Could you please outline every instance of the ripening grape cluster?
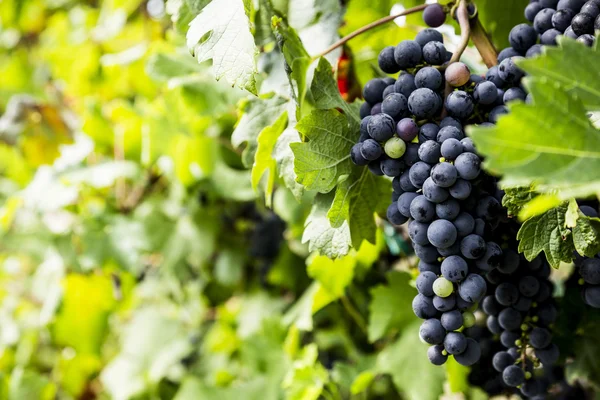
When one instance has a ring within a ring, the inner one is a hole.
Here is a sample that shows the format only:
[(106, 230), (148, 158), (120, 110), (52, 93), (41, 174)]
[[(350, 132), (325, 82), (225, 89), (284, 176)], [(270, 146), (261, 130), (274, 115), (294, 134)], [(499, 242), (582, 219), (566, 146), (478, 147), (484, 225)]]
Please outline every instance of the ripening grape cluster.
[[(481, 170), (481, 160), (471, 140), (464, 135), (466, 125), (494, 125), (500, 116), (508, 112), (507, 104), (513, 101), (532, 101), (521, 82), (525, 74), (517, 65), (520, 58), (537, 56), (545, 45), (555, 45), (559, 34), (571, 37), (587, 45), (593, 45), (594, 24), (599, 28), (600, 0), (534, 0), (526, 7), (525, 16), (534, 25), (521, 24), (514, 27), (509, 34), (510, 47), (499, 52), (497, 65), (490, 68), (484, 76), (472, 74), (465, 64), (451, 61), (453, 55), (445, 49), (442, 35), (434, 29), (423, 29), (415, 38), (384, 49), (377, 58), (382, 72), (398, 76), (372, 79), (364, 87), (359, 141), (351, 148), (351, 159), (356, 165), (367, 166), (373, 174), (391, 177), (393, 185), (392, 203), (387, 209), (387, 218), (394, 225), (406, 224), (419, 262), (416, 283), (418, 293), (413, 302), (413, 311), (423, 322), (420, 329), (421, 339), (430, 345), (427, 356), (433, 364), (442, 365), (450, 355), (462, 365), (474, 365), (482, 356), (482, 349), (472, 332), (477, 331), (476, 315), (482, 314), (495, 346), (494, 351), (484, 355), (504, 392), (511, 391), (527, 398), (540, 398), (554, 381), (551, 367), (559, 357), (558, 347), (552, 342), (552, 327), (557, 315), (549, 264), (541, 256), (530, 262), (518, 254), (516, 238), (518, 224), (509, 220), (501, 204), (503, 193), (497, 186), (495, 179)], [(579, 271), (585, 285), (583, 295), (587, 304), (600, 308), (600, 257), (580, 260)], [(444, 23), (447, 11), (438, 3), (425, 8), (424, 20), (432, 28)]]

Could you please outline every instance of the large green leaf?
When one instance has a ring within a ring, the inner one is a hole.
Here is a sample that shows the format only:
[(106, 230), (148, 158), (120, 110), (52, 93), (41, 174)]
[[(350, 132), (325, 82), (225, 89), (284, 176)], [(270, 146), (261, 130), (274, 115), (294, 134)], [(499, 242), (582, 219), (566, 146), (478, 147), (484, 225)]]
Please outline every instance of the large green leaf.
[(295, 156), (295, 170), (298, 180), (306, 189), (326, 193), (332, 190), (337, 184), (340, 177), (351, 174), (352, 166), (350, 159), (350, 150), (355, 143), (356, 132), (352, 130), (346, 117), (336, 110), (314, 110), (296, 124), (297, 130), (308, 139), (308, 142), (290, 144)]
[[(247, 90), (253, 94), (257, 94), (255, 73), (257, 73), (256, 58), (257, 52), (252, 34), (250, 30), (250, 21), (247, 14), (246, 6), (247, 0), (213, 0), (194, 18), (187, 33), (187, 45), (200, 63), (212, 58), (215, 75), (217, 79), (223, 78), (231, 84)], [(207, 38), (203, 39), (208, 34)]]
[(336, 80), (335, 81), (331, 64), (325, 58), (321, 58), (315, 71), (313, 80), (311, 84), (311, 93), (313, 97), (314, 106), (319, 109), (331, 109), (338, 108), (342, 110), (351, 123), (353, 129), (357, 129), (353, 122), (360, 123), (360, 117), (356, 104), (350, 104), (343, 100), (339, 91)]
[(334, 196), (332, 192), (329, 194), (320, 194), (316, 196), (313, 207), (310, 214), (306, 219), (305, 227), (302, 239), (303, 242), (308, 242), (310, 251), (316, 251), (331, 258), (339, 257), (347, 254), (351, 246), (351, 237), (348, 223), (344, 222), (337, 228), (332, 227), (327, 215), (333, 201)]
[(536, 184), (536, 189), (546, 191), (558, 191), (560, 198), (568, 198), (576, 194), (583, 196), (600, 192), (600, 131), (594, 128), (588, 119), (582, 102), (548, 80), (529, 80), (528, 86), (535, 99), (534, 104), (512, 103), (509, 115), (500, 118), (497, 126), (488, 128), (472, 127), (469, 131), (480, 153), (485, 156), (485, 167), (493, 173), (501, 175), (506, 183), (525, 185)]
[(409, 285), (410, 277), (408, 273), (392, 272), (387, 275), (388, 285), (379, 285), (370, 290), (372, 300), (369, 305), (369, 313), (368, 332), (369, 340), (373, 342), (379, 339), (392, 330), (400, 331), (417, 318), (413, 314), (411, 305), (416, 292)]
[(600, 47), (597, 46), (591, 49), (579, 42), (560, 36), (559, 41), (559, 47), (548, 46), (544, 47), (543, 55), (528, 59), (522, 60), (519, 64), (527, 73), (537, 78), (546, 78), (554, 85), (559, 85), (561, 89), (573, 97), (577, 97), (585, 107), (594, 110), (600, 109), (600, 73), (596, 67), (600, 64)]

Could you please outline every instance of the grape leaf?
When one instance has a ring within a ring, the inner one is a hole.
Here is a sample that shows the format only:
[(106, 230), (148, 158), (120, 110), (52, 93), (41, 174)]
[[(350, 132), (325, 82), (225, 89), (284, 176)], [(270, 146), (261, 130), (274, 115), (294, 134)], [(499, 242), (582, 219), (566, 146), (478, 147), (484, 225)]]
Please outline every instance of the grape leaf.
[(565, 202), (560, 206), (552, 209), (543, 214), (531, 218), (523, 223), (517, 235), (519, 241), (519, 251), (524, 253), (525, 257), (530, 261), (543, 251), (550, 265), (557, 268), (561, 262), (571, 262), (575, 248), (573, 242), (572, 233), (566, 226), (566, 214), (569, 204)]
[(560, 88), (555, 87), (550, 81), (537, 79), (528, 79), (528, 87), (535, 100), (534, 104), (514, 103), (510, 106), (510, 113), (500, 118), (496, 126), (487, 128), (475, 127), (470, 128), (469, 132), (481, 154), (486, 157), (485, 166), (490, 172), (504, 176), (502, 180), (525, 185), (536, 184), (536, 190), (549, 192), (554, 191), (562, 199), (573, 197), (575, 193), (581, 196), (589, 195), (600, 191), (600, 132), (591, 125), (582, 102)]
[[(407, 399), (432, 400), (437, 400), (443, 392), (443, 383), (445, 379), (444, 370), (431, 364), (428, 359), (426, 354), (428, 346), (422, 343), (419, 338), (420, 321), (416, 321), (407, 327), (396, 342), (384, 348), (379, 354), (377, 361), (378, 370), (391, 375), (394, 384), (399, 391), (405, 393)], [(424, 384), (423, 377), (427, 377), (427, 384)]]
[[(249, 0), (213, 0), (201, 10), (199, 14), (192, 20), (186, 36), (187, 40), (187, 46), (200, 63), (212, 58), (215, 76), (217, 80), (223, 78), (231, 84), (247, 90), (253, 94), (257, 94), (256, 79), (257, 68), (255, 59), (257, 52), (250, 28), (250, 21), (248, 17), (250, 4)], [(205, 35), (209, 36), (204, 40)]]
[(538, 78), (547, 78), (552, 84), (557, 85), (564, 91), (573, 97), (577, 97), (586, 108), (598, 110), (600, 106), (600, 71), (593, 66), (600, 65), (600, 48), (596, 47), (591, 49), (577, 41), (559, 36), (559, 47), (545, 46), (542, 56), (522, 60), (518, 65), (529, 74)]
[(240, 147), (245, 141), (247, 145), (242, 155), (242, 162), (248, 167), (253, 165), (254, 160), (258, 145), (257, 139), (260, 133), (265, 127), (273, 125), (275, 122), (286, 109), (288, 101), (280, 96), (270, 96), (272, 97), (250, 98), (241, 102), (239, 111), (242, 115), (231, 137), (231, 142), (234, 147)]
[(331, 207), (335, 193), (328, 194), (318, 194), (315, 198), (311, 212), (307, 218), (305, 223), (305, 227), (302, 239), (303, 243), (309, 242), (309, 251), (316, 251), (330, 258), (336, 258), (347, 254), (351, 246), (351, 237), (348, 223), (344, 222), (340, 227), (336, 228), (332, 227), (326, 213)]
[(518, 187), (504, 188), (505, 193), (502, 199), (502, 204), (507, 210), (509, 216), (517, 216), (525, 205), (534, 198), (538, 195), (533, 191), (532, 187), (526, 187), (520, 186)]
[(370, 342), (376, 341), (392, 330), (400, 330), (413, 321), (415, 317), (412, 312), (411, 304), (416, 292), (409, 285), (410, 277), (408, 273), (395, 272), (391, 272), (387, 275), (388, 285), (380, 285), (373, 288), (370, 292), (372, 300), (369, 304), (368, 336)]
[(335, 299), (342, 297), (346, 288), (352, 281), (354, 277), (354, 269), (356, 265), (356, 258), (351, 254), (334, 260), (324, 256), (317, 256), (313, 258), (307, 268), (307, 272), (310, 277), (318, 281), (325, 290)]
[(272, 155), (277, 140), (284, 130), (287, 123), (287, 113), (284, 111), (274, 124), (263, 129), (257, 139), (257, 149), (254, 164), (252, 168), (251, 178), (253, 189), (257, 190), (263, 176), (267, 173), (266, 182), (264, 190), (267, 206), (270, 206), (275, 179), (276, 169), (277, 164)]
[(580, 255), (584, 255), (588, 257), (594, 257), (600, 250), (600, 218), (592, 218), (585, 216), (582, 212), (578, 210), (577, 213), (576, 225), (572, 228), (573, 236), (573, 242), (576, 250)]
[(375, 223), (374, 212), (384, 216), (389, 202), (389, 194), (391, 190), (391, 184), (388, 180), (375, 176), (366, 168), (355, 167), (350, 177), (339, 184), (336, 189), (335, 196), (332, 206), (328, 213), (328, 217), (333, 227), (340, 227), (346, 220), (349, 224), (353, 246), (357, 249), (365, 239), (374, 244), (377, 228)]
[(308, 139), (308, 142), (290, 144), (295, 157), (295, 171), (297, 175), (297, 181), (309, 190), (315, 190), (322, 193), (327, 193), (335, 187), (340, 177), (351, 174), (352, 166), (350, 159), (350, 150), (355, 143), (356, 133), (352, 131), (347, 119), (339, 111), (333, 109), (329, 110), (314, 110), (308, 115), (300, 120), (296, 126), (297, 130)]
[(502, 1), (492, 0), (478, 0), (477, 5), (480, 20), (483, 25), (492, 38), (497, 47), (502, 48), (509, 46), (508, 38), (510, 30), (517, 24), (526, 22), (523, 11), (529, 2), (528, 0), (506, 0)]
[[(596, 319), (584, 324), (582, 328), (577, 330), (577, 339), (574, 343), (575, 349), (575, 357), (567, 364), (565, 372), (569, 382), (582, 381), (592, 384), (595, 388), (600, 389), (600, 369), (598, 365), (597, 359), (600, 349), (598, 346), (597, 333), (600, 326)], [(573, 331), (568, 332), (573, 335)]]
[[(311, 93), (313, 97), (315, 108), (322, 109), (329, 109), (338, 108), (344, 111), (349, 120), (359, 123), (360, 119), (357, 106), (350, 104), (343, 100), (337, 86), (330, 63), (325, 58), (321, 58), (315, 72), (313, 80), (311, 84)], [(358, 126), (353, 125), (352, 128), (357, 130)]]

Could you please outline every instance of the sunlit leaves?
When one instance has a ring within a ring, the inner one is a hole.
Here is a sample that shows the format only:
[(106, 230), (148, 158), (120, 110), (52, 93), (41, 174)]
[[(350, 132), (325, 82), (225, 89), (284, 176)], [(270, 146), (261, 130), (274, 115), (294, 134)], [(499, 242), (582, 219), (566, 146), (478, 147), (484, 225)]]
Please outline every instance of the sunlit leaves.
[[(199, 62), (212, 59), (216, 78), (219, 79), (223, 78), (231, 84), (247, 90), (252, 93), (257, 94), (255, 74), (257, 70), (255, 57), (257, 53), (250, 27), (250, 21), (248, 17), (246, 8), (249, 3), (245, 0), (213, 0), (205, 7), (201, 11), (190, 24), (190, 28), (187, 34), (187, 45)], [(208, 38), (202, 38), (208, 34)]]

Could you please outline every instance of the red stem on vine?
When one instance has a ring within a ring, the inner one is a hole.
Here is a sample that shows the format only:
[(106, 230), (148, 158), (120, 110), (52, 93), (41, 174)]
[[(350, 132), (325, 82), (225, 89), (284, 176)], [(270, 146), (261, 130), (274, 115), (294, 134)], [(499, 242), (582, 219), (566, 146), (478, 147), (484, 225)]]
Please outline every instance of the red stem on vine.
[(329, 53), (339, 47), (343, 45), (350, 40), (359, 35), (367, 31), (391, 21), (399, 17), (405, 16), (411, 14), (419, 12), (425, 9), (429, 4), (425, 4), (417, 6), (405, 10), (397, 14), (388, 16), (375, 21), (369, 24), (364, 26), (342, 38), (333, 44), (328, 48), (319, 54), (313, 57), (313, 59), (317, 59)]

